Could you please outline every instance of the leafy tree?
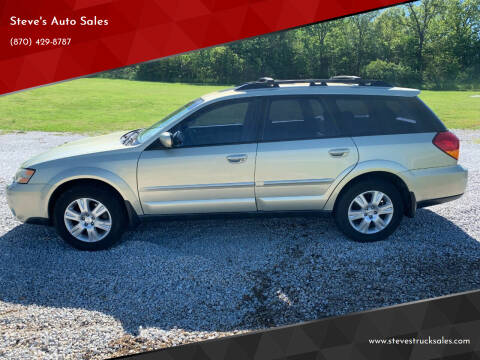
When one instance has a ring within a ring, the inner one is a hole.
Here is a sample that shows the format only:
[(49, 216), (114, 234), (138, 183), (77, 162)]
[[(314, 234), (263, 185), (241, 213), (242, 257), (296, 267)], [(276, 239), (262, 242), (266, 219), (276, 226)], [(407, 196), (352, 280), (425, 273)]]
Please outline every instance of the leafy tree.
[(343, 74), (364, 76), (393, 82), (400, 85), (438, 89), (475, 88), (480, 87), (480, 0), (422, 0), (417, 2), (313, 25), (293, 30), (270, 34), (240, 41), (227, 45), (197, 51), (157, 61), (110, 71), (96, 76), (156, 81), (228, 84), (238, 84), (265, 76), (277, 78), (323, 78)]
[(421, 78), (425, 67), (424, 58), (424, 45), (429, 36), (430, 26), (433, 19), (440, 14), (440, 11), (444, 0), (423, 0), (417, 5), (410, 3), (407, 4), (408, 14), (405, 18), (406, 24), (410, 32), (414, 35), (416, 44), (416, 69), (419, 73)]
[(393, 63), (380, 60), (376, 60), (371, 62), (366, 66), (365, 71), (366, 77), (369, 79), (381, 79), (392, 84), (400, 86), (406, 86), (411, 84), (412, 70), (407, 67), (403, 65)]

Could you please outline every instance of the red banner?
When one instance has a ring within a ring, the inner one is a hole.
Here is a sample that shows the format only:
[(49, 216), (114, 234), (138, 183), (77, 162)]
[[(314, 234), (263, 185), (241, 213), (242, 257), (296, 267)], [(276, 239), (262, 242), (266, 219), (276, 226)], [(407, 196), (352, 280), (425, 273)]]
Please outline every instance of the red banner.
[(42, 1), (20, 0), (0, 0), (0, 95), (11, 92), (181, 53), (246, 38), (400, 3), (405, 0), (367, 0), (363, 1), (347, 0), (326, 1), (316, 0), (121, 0), (54, 0)]

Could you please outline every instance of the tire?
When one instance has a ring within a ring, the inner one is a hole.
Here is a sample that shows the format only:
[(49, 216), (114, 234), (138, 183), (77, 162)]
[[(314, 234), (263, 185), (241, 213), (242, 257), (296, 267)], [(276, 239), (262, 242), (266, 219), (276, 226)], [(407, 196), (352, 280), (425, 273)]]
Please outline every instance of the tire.
[(59, 236), (72, 246), (80, 250), (86, 250), (93, 251), (107, 249), (119, 241), (125, 229), (128, 218), (123, 200), (115, 193), (111, 190), (105, 187), (98, 187), (81, 185), (70, 188), (60, 195), (55, 203), (53, 211), (53, 222)]
[[(336, 223), (339, 228), (346, 236), (355, 241), (362, 242), (370, 242), (382, 240), (391, 235), (401, 222), (404, 212), (404, 205), (399, 190), (391, 183), (380, 179), (363, 181), (352, 185), (341, 195), (337, 202), (334, 214)], [(360, 203), (366, 200), (362, 207)], [(378, 205), (374, 204), (380, 199)], [(392, 213), (390, 213), (390, 205), (392, 208)]]

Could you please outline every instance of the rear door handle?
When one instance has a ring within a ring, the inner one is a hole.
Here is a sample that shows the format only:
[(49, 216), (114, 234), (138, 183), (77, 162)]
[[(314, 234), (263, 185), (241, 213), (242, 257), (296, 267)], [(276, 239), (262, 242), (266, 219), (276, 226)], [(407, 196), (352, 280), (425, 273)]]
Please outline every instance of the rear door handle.
[(246, 155), (248, 154), (237, 154), (233, 155), (230, 155), (226, 157), (229, 162), (232, 163), (242, 163), (246, 161), (248, 156)]
[(336, 149), (331, 149), (328, 151), (330, 155), (330, 156), (335, 157), (341, 157), (346, 156), (349, 152), (350, 150), (346, 148), (334, 148)]

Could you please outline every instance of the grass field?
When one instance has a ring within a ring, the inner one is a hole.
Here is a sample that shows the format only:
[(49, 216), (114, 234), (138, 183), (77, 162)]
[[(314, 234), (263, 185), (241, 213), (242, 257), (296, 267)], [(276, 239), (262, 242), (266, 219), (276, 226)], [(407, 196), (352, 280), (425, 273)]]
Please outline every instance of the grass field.
[(457, 129), (480, 129), (480, 91), (422, 91), (420, 97), (440, 118), (448, 128)]
[(225, 86), (207, 86), (184, 84), (144, 82), (95, 78), (85, 78), (48, 86), (0, 97), (0, 130), (30, 130), (87, 133), (107, 133), (117, 130), (134, 129), (150, 125), (189, 101), (194, 99), (206, 93), (225, 88)]
[[(94, 78), (85, 78), (0, 97), (0, 130), (7, 131), (19, 130), (24, 132), (29, 130), (86, 133), (105, 133), (117, 130), (132, 129), (147, 126), (189, 101), (203, 94), (225, 88), (225, 86), (208, 86), (185, 84), (143, 82)], [(451, 91), (447, 92), (423, 91), (421, 97), (437, 114), (449, 128), (480, 129), (480, 97), (472, 97), (480, 92), (471, 92)]]

